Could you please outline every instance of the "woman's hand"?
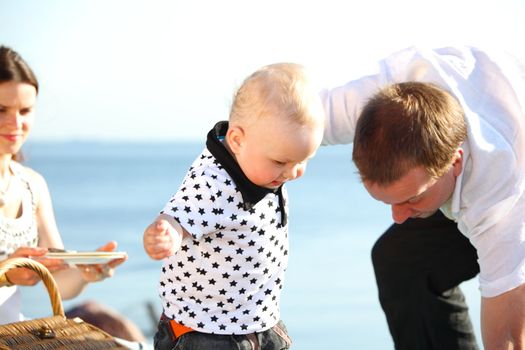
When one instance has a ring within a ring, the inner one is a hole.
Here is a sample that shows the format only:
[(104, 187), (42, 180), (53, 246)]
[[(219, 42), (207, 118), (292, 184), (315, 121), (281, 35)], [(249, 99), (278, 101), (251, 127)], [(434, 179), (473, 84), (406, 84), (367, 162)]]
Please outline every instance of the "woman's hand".
[[(127, 256), (123, 257), (125, 258), (121, 258), (112, 260), (106, 264), (86, 265), (77, 265), (78, 268), (82, 275), (82, 278), (87, 282), (97, 282), (114, 275), (115, 268), (127, 260)], [(115, 250), (118, 244), (114, 241), (111, 241), (103, 246), (97, 249), (97, 251), (107, 252), (111, 252)]]
[[(43, 247), (20, 247), (11, 254), (8, 258), (22, 257), (27, 258), (31, 258), (41, 263), (51, 272), (67, 269), (69, 266), (59, 259), (51, 259), (43, 257), (48, 251), (48, 249)], [(35, 272), (25, 268), (17, 268), (9, 271), (6, 273), (8, 279), (12, 284), (19, 285), (30, 286), (34, 285), (40, 281), (39, 275)]]

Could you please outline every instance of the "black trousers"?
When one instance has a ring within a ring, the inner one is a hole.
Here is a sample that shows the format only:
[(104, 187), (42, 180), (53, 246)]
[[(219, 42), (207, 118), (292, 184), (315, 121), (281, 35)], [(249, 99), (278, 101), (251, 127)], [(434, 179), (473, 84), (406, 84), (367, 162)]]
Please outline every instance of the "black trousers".
[(411, 219), (402, 224), (394, 224), (377, 240), (372, 251), (372, 259), (379, 293), (379, 297), (396, 349), (407, 350), (434, 349), (438, 350), (471, 349), (478, 349), (464, 296), (458, 285), (462, 282), (472, 278), (479, 273), (476, 251), (467, 239), (458, 231), (456, 223), (448, 219), (439, 211), (427, 219)]

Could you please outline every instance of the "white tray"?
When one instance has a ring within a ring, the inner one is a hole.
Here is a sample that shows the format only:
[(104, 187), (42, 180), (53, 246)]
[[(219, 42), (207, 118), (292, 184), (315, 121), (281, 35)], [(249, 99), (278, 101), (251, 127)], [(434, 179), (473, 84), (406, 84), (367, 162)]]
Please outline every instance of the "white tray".
[(97, 251), (93, 252), (48, 252), (45, 256), (46, 258), (61, 259), (65, 262), (72, 265), (81, 264), (104, 264), (110, 261), (126, 257), (127, 253), (125, 252), (102, 252)]

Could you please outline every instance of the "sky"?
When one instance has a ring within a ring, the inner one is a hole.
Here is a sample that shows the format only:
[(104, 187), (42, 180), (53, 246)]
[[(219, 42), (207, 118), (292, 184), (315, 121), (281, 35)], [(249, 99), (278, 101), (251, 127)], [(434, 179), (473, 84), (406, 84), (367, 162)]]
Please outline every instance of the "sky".
[(189, 141), (204, 140), (207, 132), (216, 121), (227, 119), (232, 95), (245, 77), (260, 67), (275, 62), (298, 62), (310, 69), (320, 87), (336, 86), (370, 72), (380, 58), (410, 45), (441, 46), (459, 44), (501, 46), (524, 56), (525, 1), (521, 0), (396, 0), (322, 0), (268, 0), (262, 1), (240, 0), (0, 0), (0, 44), (12, 47), (28, 61), (39, 79), (41, 86), (37, 107), (37, 118), (31, 139), (36, 140), (76, 140)]

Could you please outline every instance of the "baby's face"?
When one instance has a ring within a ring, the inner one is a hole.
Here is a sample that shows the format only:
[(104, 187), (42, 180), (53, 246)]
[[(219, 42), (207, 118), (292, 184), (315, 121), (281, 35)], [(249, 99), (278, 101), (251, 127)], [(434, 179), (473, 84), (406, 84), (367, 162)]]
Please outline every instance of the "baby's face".
[(287, 181), (295, 180), (303, 175), (308, 161), (314, 156), (322, 140), (323, 132), (323, 125), (322, 121), (313, 120), (306, 125), (284, 120), (280, 117), (261, 117), (258, 121), (243, 129), (244, 133), (242, 143), (235, 155), (236, 159), (244, 173), (253, 184), (272, 189), (277, 188)]

